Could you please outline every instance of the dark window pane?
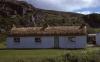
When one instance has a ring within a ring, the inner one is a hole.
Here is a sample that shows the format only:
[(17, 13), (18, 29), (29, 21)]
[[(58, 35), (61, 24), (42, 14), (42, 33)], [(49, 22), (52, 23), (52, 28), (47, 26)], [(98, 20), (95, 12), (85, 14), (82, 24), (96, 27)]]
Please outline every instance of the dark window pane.
[(68, 40), (72, 42), (75, 42), (75, 37), (71, 36), (67, 38), (69, 39)]
[(35, 38), (35, 42), (41, 42), (41, 38)]
[(19, 43), (20, 42), (20, 38), (14, 38), (14, 42)]

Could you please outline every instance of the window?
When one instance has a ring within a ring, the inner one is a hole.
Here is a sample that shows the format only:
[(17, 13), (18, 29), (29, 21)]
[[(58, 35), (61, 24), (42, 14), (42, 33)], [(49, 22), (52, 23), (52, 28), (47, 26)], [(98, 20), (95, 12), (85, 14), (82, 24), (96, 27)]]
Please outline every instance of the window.
[(37, 37), (35, 38), (35, 42), (40, 43), (41, 43), (41, 38)]
[(16, 37), (15, 39), (14, 37), (14, 42), (19, 43), (20, 43), (20, 38)]
[(68, 37), (68, 40), (72, 42), (75, 42), (75, 37), (71, 36), (72, 37)]

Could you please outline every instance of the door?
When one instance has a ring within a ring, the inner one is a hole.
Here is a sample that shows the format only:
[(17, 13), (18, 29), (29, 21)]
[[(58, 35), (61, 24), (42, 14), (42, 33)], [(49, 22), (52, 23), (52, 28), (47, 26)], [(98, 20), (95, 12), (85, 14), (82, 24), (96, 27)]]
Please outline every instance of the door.
[(54, 48), (59, 48), (59, 36), (55, 36), (54, 39)]

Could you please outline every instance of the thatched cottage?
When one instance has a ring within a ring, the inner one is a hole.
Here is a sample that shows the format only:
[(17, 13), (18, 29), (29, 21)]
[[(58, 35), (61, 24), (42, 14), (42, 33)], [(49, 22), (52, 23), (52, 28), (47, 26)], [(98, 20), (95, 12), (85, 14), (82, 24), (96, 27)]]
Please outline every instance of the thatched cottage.
[(56, 26), (54, 27), (29, 27), (15, 28), (17, 27), (12, 28), (7, 39), (7, 48), (85, 48), (87, 43), (87, 33), (85, 25), (84, 27), (80, 26)]

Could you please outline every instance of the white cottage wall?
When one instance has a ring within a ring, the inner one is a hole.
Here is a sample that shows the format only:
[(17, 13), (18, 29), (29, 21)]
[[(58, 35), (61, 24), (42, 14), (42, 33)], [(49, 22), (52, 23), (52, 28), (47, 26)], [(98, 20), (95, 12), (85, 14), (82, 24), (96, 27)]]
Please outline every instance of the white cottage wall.
[[(8, 37), (7, 40), (7, 48), (54, 48), (54, 36), (42, 36), (41, 39), (42, 40), (41, 43), (36, 43), (35, 41), (35, 37), (20, 37), (20, 43), (15, 43), (13, 39), (15, 38), (13, 37)], [(59, 36), (59, 48), (85, 48), (87, 43), (87, 36), (75, 36), (75, 40), (74, 38), (75, 42), (71, 42), (68, 38), (68, 36)]]
[(68, 36), (60, 36), (59, 39), (59, 44), (60, 48), (85, 48), (87, 43), (87, 37), (85, 36), (75, 36), (75, 40), (74, 38), (75, 42), (70, 42), (72, 41), (68, 40)]
[(20, 37), (20, 43), (15, 43), (13, 39), (15, 38), (13, 37), (8, 37), (7, 40), (7, 48), (53, 48), (54, 46), (54, 38), (51, 36), (42, 36), (41, 39), (42, 40), (41, 43), (36, 43), (35, 41), (35, 37)]
[(96, 33), (96, 45), (100, 46), (100, 33)]

